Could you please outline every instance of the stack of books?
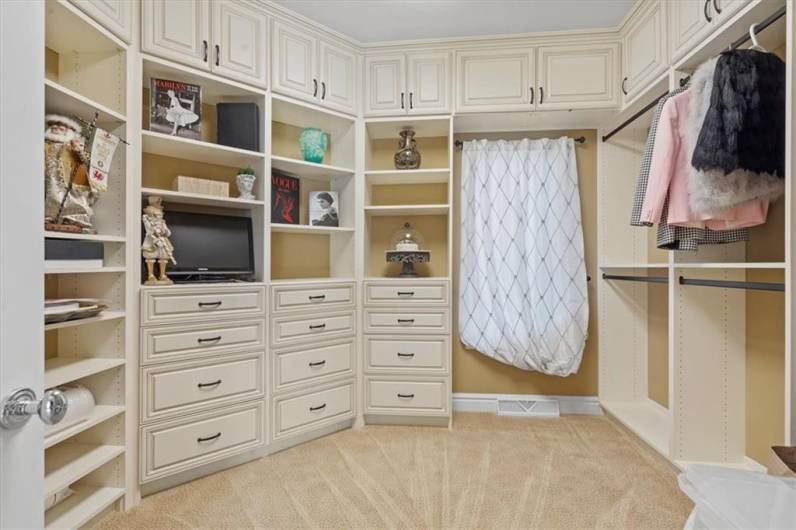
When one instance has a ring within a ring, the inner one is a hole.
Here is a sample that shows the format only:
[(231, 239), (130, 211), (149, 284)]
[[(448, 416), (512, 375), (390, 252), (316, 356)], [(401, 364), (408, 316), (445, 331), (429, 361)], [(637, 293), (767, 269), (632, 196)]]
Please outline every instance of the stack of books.
[(102, 304), (96, 299), (75, 298), (73, 299), (46, 299), (44, 305), (44, 315), (46, 324), (91, 317), (97, 315), (107, 308), (107, 305)]

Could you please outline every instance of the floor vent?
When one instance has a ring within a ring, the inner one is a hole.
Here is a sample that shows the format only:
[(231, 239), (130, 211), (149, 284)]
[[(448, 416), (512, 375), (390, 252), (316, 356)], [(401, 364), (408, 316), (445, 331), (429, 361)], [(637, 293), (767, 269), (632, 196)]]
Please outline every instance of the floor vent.
[(513, 416), (536, 417), (560, 417), (559, 401), (554, 399), (546, 400), (526, 400), (504, 399), (498, 399), (498, 415)]

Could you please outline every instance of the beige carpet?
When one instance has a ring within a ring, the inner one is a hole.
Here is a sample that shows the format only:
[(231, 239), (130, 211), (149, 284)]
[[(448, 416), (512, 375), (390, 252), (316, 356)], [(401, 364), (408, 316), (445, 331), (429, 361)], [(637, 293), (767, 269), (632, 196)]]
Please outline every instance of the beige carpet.
[(324, 528), (343, 529), (366, 528), (542, 528), (579, 529), (584, 528), (681, 529), (692, 505), (677, 489), (676, 474), (668, 464), (606, 417), (569, 416), (558, 419), (526, 419), (499, 417), (489, 414), (458, 413), (453, 428), (370, 426), (357, 430), (347, 430), (146, 498), (139, 507), (126, 514), (114, 513), (101, 520), (97, 527), (118, 529), (213, 528)]

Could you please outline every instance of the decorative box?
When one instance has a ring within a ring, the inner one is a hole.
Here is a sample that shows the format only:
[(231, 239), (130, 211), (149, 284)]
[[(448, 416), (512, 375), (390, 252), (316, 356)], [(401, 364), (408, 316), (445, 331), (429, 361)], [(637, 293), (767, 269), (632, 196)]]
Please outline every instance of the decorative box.
[(223, 197), (229, 197), (229, 183), (207, 179), (184, 176), (176, 176), (172, 183), (172, 190), (180, 192), (202, 194)]

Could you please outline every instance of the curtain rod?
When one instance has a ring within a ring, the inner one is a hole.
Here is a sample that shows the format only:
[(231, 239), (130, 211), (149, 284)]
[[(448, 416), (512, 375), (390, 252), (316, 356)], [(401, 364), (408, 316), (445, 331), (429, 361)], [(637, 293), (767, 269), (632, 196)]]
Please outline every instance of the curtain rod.
[(679, 276), (679, 285), (686, 285), (701, 286), (752, 290), (756, 290), (784, 292), (784, 283), (752, 282), (731, 281), (717, 280), (691, 279)]
[(668, 284), (668, 278), (664, 276), (637, 276), (619, 275), (615, 275), (603, 273), (601, 277), (605, 280), (610, 280), (629, 281), (636, 282), (653, 283)]
[[(584, 136), (580, 136), (572, 139), (576, 143), (583, 144), (586, 142), (586, 138)], [(459, 149), (463, 148), (463, 143), (465, 143), (461, 140), (455, 140), (454, 142), (454, 146)]]

